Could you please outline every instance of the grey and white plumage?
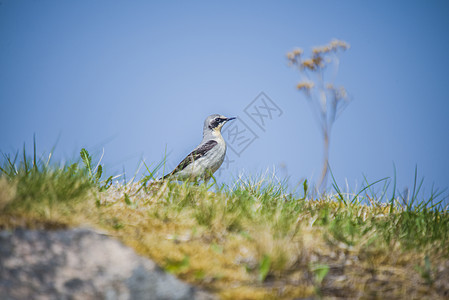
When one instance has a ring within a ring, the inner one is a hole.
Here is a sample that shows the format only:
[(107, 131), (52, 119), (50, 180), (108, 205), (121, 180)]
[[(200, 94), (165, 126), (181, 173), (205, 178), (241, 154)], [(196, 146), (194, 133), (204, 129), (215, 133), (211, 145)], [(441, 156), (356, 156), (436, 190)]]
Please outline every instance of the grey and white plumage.
[(221, 134), (221, 130), (224, 124), (231, 120), (235, 119), (235, 117), (230, 118), (217, 114), (209, 115), (204, 122), (203, 133), (203, 140), (173, 171), (163, 177), (163, 179), (172, 178), (178, 180), (187, 180), (196, 181), (201, 180), (208, 181), (215, 171), (217, 171), (222, 164), (224, 160), (226, 152), (226, 144)]

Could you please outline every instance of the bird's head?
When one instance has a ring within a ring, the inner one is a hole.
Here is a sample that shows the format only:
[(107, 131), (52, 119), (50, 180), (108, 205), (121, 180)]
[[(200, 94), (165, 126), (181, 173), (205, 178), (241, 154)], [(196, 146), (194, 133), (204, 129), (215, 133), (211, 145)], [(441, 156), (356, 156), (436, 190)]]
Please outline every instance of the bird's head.
[(204, 123), (204, 133), (209, 132), (220, 133), (223, 126), (225, 124), (229, 121), (235, 119), (235, 117), (228, 118), (222, 115), (216, 114), (214, 114), (207, 117)]

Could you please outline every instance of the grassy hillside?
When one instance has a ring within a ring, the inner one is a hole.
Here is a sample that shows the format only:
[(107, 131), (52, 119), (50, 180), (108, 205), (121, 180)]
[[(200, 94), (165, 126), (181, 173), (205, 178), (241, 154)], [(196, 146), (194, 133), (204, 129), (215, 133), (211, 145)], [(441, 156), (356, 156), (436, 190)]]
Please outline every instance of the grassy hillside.
[(75, 226), (91, 226), (119, 239), (142, 255), (152, 259), (169, 272), (186, 281), (204, 288), (226, 299), (286, 299), (311, 297), (443, 299), (449, 297), (449, 217), (447, 209), (437, 202), (441, 193), (433, 193), (429, 199), (418, 199), (419, 182), (415, 187), (408, 203), (393, 193), (388, 199), (383, 192), (379, 196), (368, 187), (357, 194), (343, 194), (336, 185), (333, 193), (317, 196), (310, 195), (306, 181), (300, 193), (290, 194), (285, 184), (273, 178), (237, 179), (233, 186), (200, 185), (172, 182), (152, 182), (151, 176), (158, 169), (148, 170), (148, 176), (127, 184), (111, 184), (113, 178), (103, 179), (100, 165), (94, 166), (88, 153), (84, 150), (81, 162), (65, 165), (58, 165), (37, 157), (3, 155), (0, 173), (0, 229), (20, 227), (54, 229)]

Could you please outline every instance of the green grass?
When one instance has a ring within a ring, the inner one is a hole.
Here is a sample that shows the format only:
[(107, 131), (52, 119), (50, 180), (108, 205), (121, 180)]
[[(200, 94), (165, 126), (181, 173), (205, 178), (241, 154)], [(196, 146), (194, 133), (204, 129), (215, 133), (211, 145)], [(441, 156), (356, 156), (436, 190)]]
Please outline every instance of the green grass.
[(3, 156), (0, 179), (0, 228), (29, 227), (54, 228), (84, 224), (107, 231), (141, 254), (154, 260), (166, 270), (191, 283), (202, 287), (226, 299), (286, 299), (306, 297), (383, 298), (405, 298), (434, 299), (447, 297), (449, 290), (449, 214), (442, 204), (442, 192), (434, 191), (427, 199), (419, 192), (423, 181), (418, 181), (416, 172), (412, 192), (408, 197), (397, 193), (395, 188), (388, 196), (389, 178), (368, 184), (354, 193), (343, 193), (334, 181), (334, 193), (314, 196), (306, 181), (302, 183), (300, 191), (290, 192), (286, 183), (273, 176), (263, 175), (251, 178), (236, 178), (232, 186), (219, 185), (214, 181), (207, 185), (161, 181), (154, 182), (157, 173), (163, 166), (163, 162), (147, 168), (147, 173), (141, 181), (111, 184), (112, 178), (102, 179), (102, 168), (99, 162), (95, 165), (87, 150), (81, 150), (81, 161), (66, 165), (53, 164), (33, 154), (31, 158), (26, 155)]
[(0, 206), (5, 213), (31, 213), (37, 217), (47, 218), (51, 218), (57, 206), (59, 214), (64, 211), (67, 213), (81, 201), (87, 198), (87, 194), (93, 185), (86, 172), (75, 163), (68, 165), (55, 165), (50, 162), (50, 155), (47, 160), (37, 159), (35, 152), (32, 157), (28, 157), (24, 150), (20, 160), (17, 152), (14, 156), (3, 154), (3, 163), (0, 168), (2, 184), (4, 187), (8, 186), (8, 192), (1, 195), (0, 202)]

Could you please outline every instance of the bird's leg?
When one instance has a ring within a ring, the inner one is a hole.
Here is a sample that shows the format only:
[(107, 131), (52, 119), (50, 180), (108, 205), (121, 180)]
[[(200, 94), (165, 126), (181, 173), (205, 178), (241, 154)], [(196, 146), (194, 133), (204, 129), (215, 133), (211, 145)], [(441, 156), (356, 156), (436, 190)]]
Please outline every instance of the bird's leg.
[[(204, 176), (203, 180), (206, 185), (207, 185), (211, 177), (213, 177), (213, 172), (211, 170), (207, 169), (205, 172), (203, 178)], [(215, 179), (214, 180), (215, 182)]]

